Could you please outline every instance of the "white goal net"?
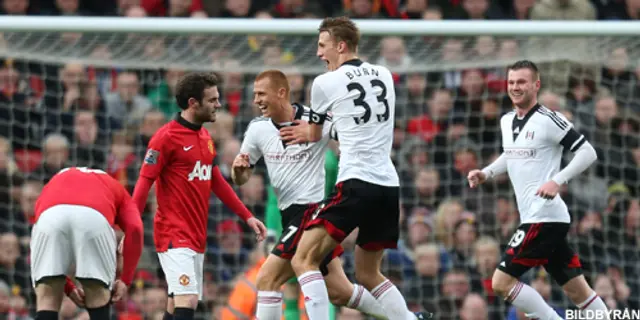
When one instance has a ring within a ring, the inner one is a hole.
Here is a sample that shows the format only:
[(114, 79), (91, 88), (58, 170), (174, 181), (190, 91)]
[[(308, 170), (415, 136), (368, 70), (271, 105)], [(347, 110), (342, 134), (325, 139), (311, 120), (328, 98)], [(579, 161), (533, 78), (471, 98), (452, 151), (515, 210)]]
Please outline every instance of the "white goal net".
[[(564, 23), (384, 22), (360, 22), (363, 28), (359, 55), (365, 60), (390, 67), (396, 79), (396, 136), (393, 157), (402, 180), (402, 239), (398, 250), (388, 250), (382, 271), (398, 285), (413, 310), (433, 310), (439, 319), (456, 319), (481, 312), (491, 319), (515, 319), (511, 306), (495, 296), (490, 285), (491, 276), (519, 220), (511, 187), (504, 175), (476, 191), (468, 188), (465, 178), (468, 171), (488, 164), (500, 151), (499, 118), (511, 106), (505, 91), (506, 65), (524, 58), (538, 63), (543, 78), (539, 102), (567, 116), (598, 150), (597, 164), (563, 188), (562, 194), (574, 218), (570, 238), (591, 284), (612, 308), (640, 308), (639, 232), (640, 223), (640, 44), (629, 25)], [(260, 112), (251, 104), (253, 76), (267, 69), (283, 69), (290, 79), (293, 100), (308, 104), (311, 81), (326, 68), (316, 57), (317, 20), (297, 21), (162, 20), (40, 19), (3, 17), (0, 23), (0, 255), (0, 292), (6, 285), (14, 303), (33, 310), (35, 302), (29, 276), (28, 239), (35, 200), (46, 180), (63, 166), (73, 165), (103, 168), (132, 190), (149, 137), (178, 111), (172, 92), (178, 78), (187, 72), (211, 70), (219, 74), (224, 81), (220, 89), (225, 110), (215, 124), (207, 126), (215, 140), (220, 168), (227, 176), (248, 123)], [(251, 289), (251, 270), (258, 264), (263, 253), (227, 208), (212, 196), (204, 300), (198, 310), (199, 318), (223, 317), (225, 310), (230, 295), (245, 283)], [(144, 216), (147, 248), (126, 303), (116, 304), (117, 312), (153, 317), (163, 312), (166, 293), (153, 248), (152, 225), (154, 207), (152, 199)], [(244, 202), (261, 219), (274, 208), (267, 178), (259, 174), (237, 191)], [(545, 273), (535, 269), (522, 279), (541, 292), (559, 311), (573, 306)], [(347, 240), (344, 264), (348, 276), (354, 281), (353, 244)], [(335, 170), (335, 154), (329, 153), (327, 168)]]

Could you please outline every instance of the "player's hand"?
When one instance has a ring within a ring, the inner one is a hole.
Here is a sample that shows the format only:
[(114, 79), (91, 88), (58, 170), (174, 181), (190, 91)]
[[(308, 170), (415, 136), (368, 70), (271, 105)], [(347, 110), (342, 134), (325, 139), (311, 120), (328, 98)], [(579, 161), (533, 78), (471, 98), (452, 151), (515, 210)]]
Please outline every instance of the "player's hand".
[(468, 177), (469, 185), (472, 189), (483, 183), (486, 181), (486, 174), (481, 171), (476, 169), (469, 172)]
[(123, 298), (127, 291), (127, 287), (125, 283), (120, 280), (116, 280), (114, 283), (112, 291), (112, 302), (116, 302), (121, 300)]
[(237, 155), (232, 164), (232, 168), (235, 170), (247, 168), (250, 168), (249, 155), (247, 154), (240, 154), (238, 155)]
[(288, 145), (301, 144), (309, 142), (309, 130), (310, 130), (308, 122), (301, 120), (295, 120), (293, 125), (291, 126), (281, 128), (280, 131), (281, 140), (285, 141)]
[(247, 225), (256, 233), (256, 237), (258, 241), (262, 241), (266, 238), (267, 234), (267, 230), (265, 226), (261, 221), (254, 217), (252, 217), (247, 220)]
[(83, 289), (81, 288), (75, 287), (68, 295), (68, 296), (76, 305), (80, 307), (84, 307), (84, 299), (85, 295)]
[(537, 190), (536, 195), (546, 199), (553, 199), (559, 193), (560, 187), (555, 181), (551, 180), (544, 184)]

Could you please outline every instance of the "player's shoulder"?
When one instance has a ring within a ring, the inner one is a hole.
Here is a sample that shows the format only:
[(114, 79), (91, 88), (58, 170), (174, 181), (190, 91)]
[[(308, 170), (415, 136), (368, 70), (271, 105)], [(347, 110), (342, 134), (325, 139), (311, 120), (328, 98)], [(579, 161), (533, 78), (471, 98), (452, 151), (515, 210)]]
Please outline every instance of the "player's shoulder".
[(339, 73), (336, 72), (337, 70), (333, 71), (329, 71), (319, 75), (315, 77), (313, 81), (312, 86), (322, 88), (329, 87), (337, 81), (339, 77)]
[(543, 125), (550, 126), (556, 126), (563, 130), (572, 125), (567, 118), (561, 113), (552, 110), (543, 105), (539, 105), (536, 109), (536, 113), (538, 121), (540, 121)]
[(258, 131), (264, 129), (265, 126), (270, 125), (270, 118), (262, 116), (260, 116), (252, 119), (249, 123), (245, 132), (245, 136), (248, 134), (246, 133)]
[(506, 121), (512, 121), (516, 114), (515, 110), (512, 110), (505, 113), (501, 116), (501, 123), (503, 123)]

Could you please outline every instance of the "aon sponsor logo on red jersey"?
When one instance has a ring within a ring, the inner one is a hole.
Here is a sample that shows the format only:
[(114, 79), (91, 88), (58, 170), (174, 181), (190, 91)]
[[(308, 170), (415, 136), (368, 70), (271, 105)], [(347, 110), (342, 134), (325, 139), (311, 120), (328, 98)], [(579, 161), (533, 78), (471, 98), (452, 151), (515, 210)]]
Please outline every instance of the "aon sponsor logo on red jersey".
[(207, 181), (211, 180), (212, 166), (213, 165), (203, 165), (202, 166), (201, 161), (197, 161), (192, 171), (189, 175), (188, 177), (188, 181), (192, 181), (196, 179), (203, 181)]

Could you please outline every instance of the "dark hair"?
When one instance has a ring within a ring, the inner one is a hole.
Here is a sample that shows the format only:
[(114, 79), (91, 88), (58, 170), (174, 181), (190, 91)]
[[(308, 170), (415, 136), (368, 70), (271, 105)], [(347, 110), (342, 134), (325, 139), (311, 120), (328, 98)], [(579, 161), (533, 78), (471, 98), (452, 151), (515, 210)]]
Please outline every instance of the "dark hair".
[(219, 81), (216, 75), (212, 73), (202, 73), (199, 72), (195, 73), (189, 73), (182, 77), (177, 83), (175, 96), (177, 104), (180, 108), (184, 110), (188, 108), (188, 102), (190, 98), (193, 98), (200, 102), (202, 102), (204, 90), (218, 85)]
[(514, 63), (508, 67), (508, 70), (516, 70), (527, 69), (531, 70), (534, 76), (534, 78), (538, 78), (539, 76), (539, 70), (536, 64), (533, 62), (529, 60), (521, 60)]
[(351, 52), (356, 53), (360, 37), (360, 32), (355, 23), (345, 16), (335, 18), (329, 17), (323, 20), (319, 28), (319, 32), (328, 32), (336, 42), (344, 41)]

